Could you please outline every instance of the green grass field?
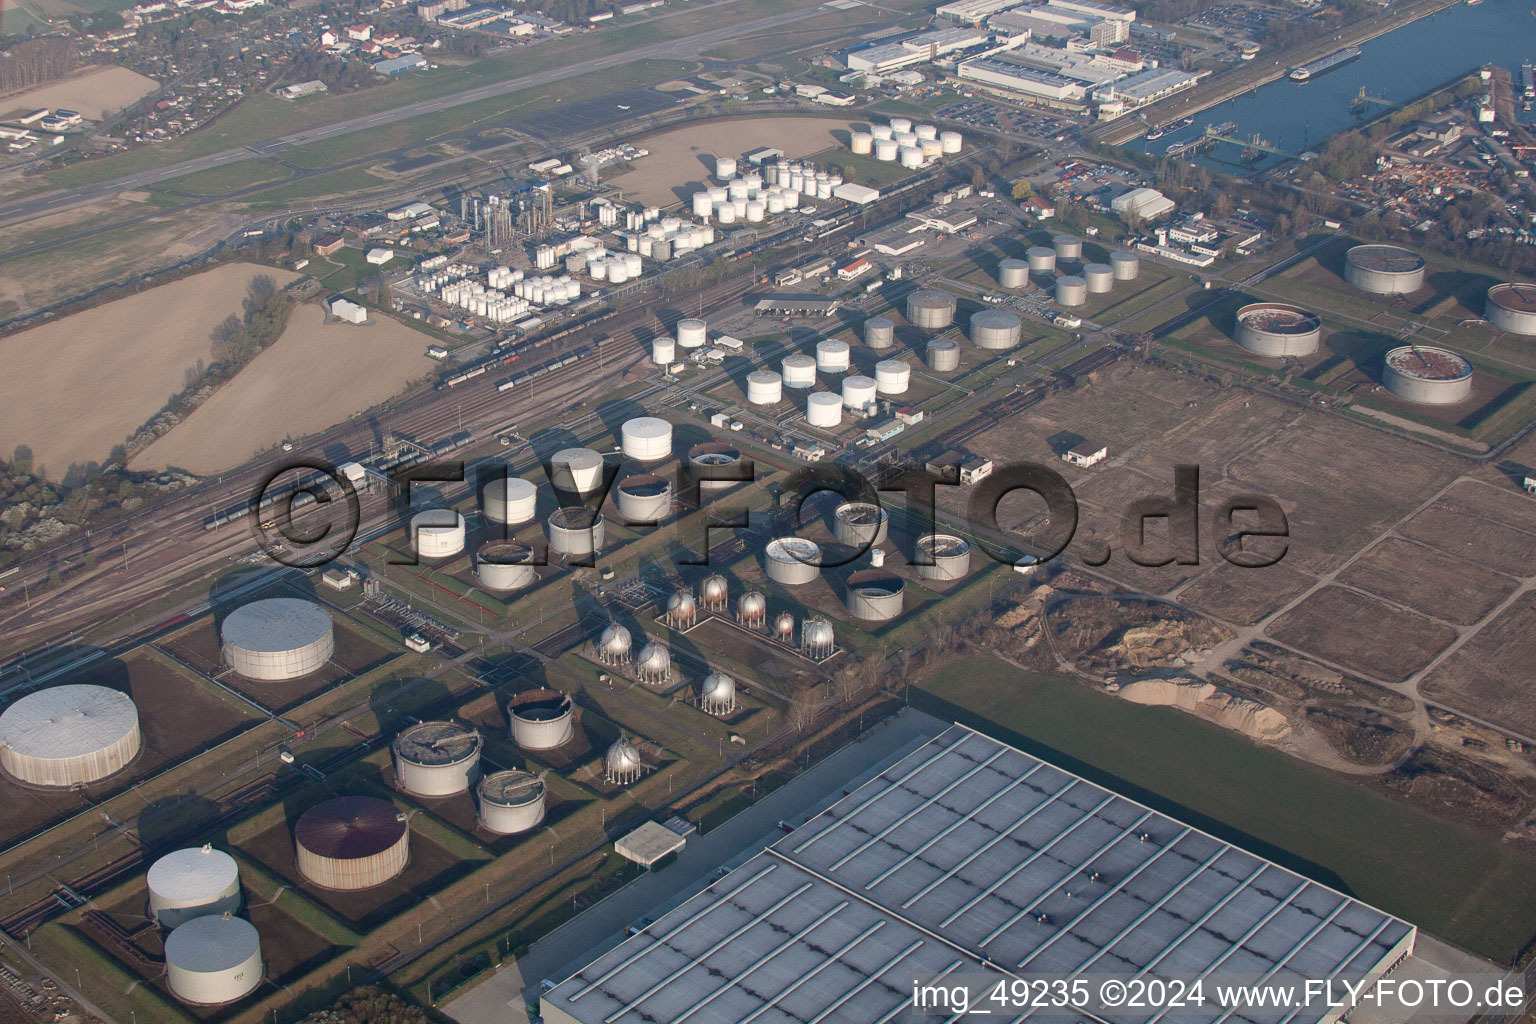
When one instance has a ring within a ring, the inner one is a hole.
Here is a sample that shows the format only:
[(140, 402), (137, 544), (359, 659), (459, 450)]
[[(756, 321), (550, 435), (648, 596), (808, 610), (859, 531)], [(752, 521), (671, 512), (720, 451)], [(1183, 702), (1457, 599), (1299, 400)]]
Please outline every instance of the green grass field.
[(286, 179), (292, 172), (263, 160), (251, 160), (215, 168), (205, 171), (168, 180), (158, 187), (163, 189), (187, 193), (200, 197), (223, 196), (253, 186)]
[(1536, 859), (1511, 849), (1487, 835), (1401, 803), (1179, 711), (1133, 705), (1062, 678), (1025, 672), (987, 656), (959, 659), (923, 679), (919, 688), (945, 702), (924, 709), (959, 719), (1228, 840), (1344, 890), (1456, 944), (1501, 962), (1510, 962), (1536, 934)]

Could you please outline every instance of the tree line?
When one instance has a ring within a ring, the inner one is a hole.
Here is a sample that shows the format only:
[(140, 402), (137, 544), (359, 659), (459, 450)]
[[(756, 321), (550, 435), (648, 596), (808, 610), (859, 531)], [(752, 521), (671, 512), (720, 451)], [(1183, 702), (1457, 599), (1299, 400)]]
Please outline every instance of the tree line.
[(63, 77), (75, 69), (78, 57), (75, 42), (72, 38), (50, 36), (21, 41), (5, 50), (0, 50), (0, 91), (12, 91), (32, 88)]

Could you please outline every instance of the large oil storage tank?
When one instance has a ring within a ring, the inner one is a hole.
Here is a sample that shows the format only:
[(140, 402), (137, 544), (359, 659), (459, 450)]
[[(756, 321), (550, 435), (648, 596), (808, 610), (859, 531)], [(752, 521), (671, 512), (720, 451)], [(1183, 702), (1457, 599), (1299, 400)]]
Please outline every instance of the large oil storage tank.
[(643, 462), (656, 462), (669, 458), (672, 452), (673, 436), (672, 423), (658, 417), (642, 416), (626, 420), (621, 427), (621, 450), (625, 457)]
[(872, 152), (874, 141), (874, 136), (867, 132), (852, 132), (850, 138), (850, 149), (854, 154), (867, 155)]
[(930, 369), (936, 372), (951, 372), (958, 369), (960, 364), (960, 353), (959, 346), (951, 340), (941, 338), (931, 340), (926, 347), (926, 358)]
[(758, 370), (747, 374), (747, 398), (750, 404), (763, 405), (774, 404), (782, 400), (783, 380), (779, 374), (766, 370)]
[(598, 493), (602, 487), (605, 463), (600, 453), (588, 448), (571, 447), (558, 450), (550, 458), (549, 472), (552, 485), (559, 491), (584, 499)]
[(785, 387), (802, 390), (810, 388), (815, 385), (817, 366), (815, 358), (805, 353), (795, 353), (784, 358), (781, 362), (782, 382)]
[(1082, 241), (1080, 237), (1068, 234), (1056, 234), (1052, 241), (1057, 260), (1080, 260), (1082, 255)]
[(1240, 347), (1257, 355), (1274, 358), (1307, 356), (1318, 350), (1321, 334), (1321, 321), (1315, 314), (1301, 307), (1285, 303), (1261, 302), (1243, 306), (1237, 311), (1234, 339)]
[(1087, 302), (1088, 287), (1086, 281), (1080, 276), (1066, 275), (1057, 278), (1055, 288), (1055, 297), (1058, 304), (1065, 307), (1081, 306)]
[(728, 181), (737, 174), (737, 160), (732, 157), (719, 156), (715, 161), (715, 177), (721, 181)]
[(1015, 347), (1020, 343), (1022, 334), (1022, 323), (1019, 315), (1004, 310), (986, 309), (972, 313), (969, 321), (970, 339), (978, 348), (989, 350), (1005, 350)]
[(692, 349), (704, 346), (707, 340), (707, 322), (701, 319), (691, 318), (685, 318), (678, 322), (676, 332), (677, 342), (683, 349)]
[(941, 131), (938, 137), (944, 154), (953, 154), (958, 153), (962, 150), (963, 142), (963, 135), (957, 131)]
[(231, 612), (221, 626), (221, 654), (223, 663), (245, 678), (261, 681), (273, 681), (294, 679), (319, 670), (334, 654), (334, 638), (330, 614), (318, 603), (296, 598), (270, 598), (243, 605)]
[(874, 154), (877, 160), (885, 162), (894, 162), (897, 158), (900, 148), (899, 144), (893, 138), (876, 138), (874, 144)]
[(256, 989), (262, 980), (264, 972), (259, 934), (255, 926), (241, 918), (223, 914), (192, 919), (174, 929), (167, 937), (164, 947), (167, 983), (172, 993), (183, 1002), (204, 1006), (224, 1005), (242, 999)]
[(1536, 335), (1536, 285), (1521, 283), (1497, 284), (1488, 290), (1486, 304), (1486, 318), (1495, 326), (1510, 332), (1530, 336)]
[(498, 524), (516, 525), (531, 521), (536, 515), (537, 490), (534, 484), (519, 477), (503, 476), (494, 478), (485, 484), (482, 490), (482, 500), (484, 513), (487, 519)]
[(534, 563), (536, 552), (529, 545), (518, 542), (505, 540), (492, 540), (481, 546), (475, 554), (475, 575), (481, 586), (488, 590), (499, 592), (510, 592), (533, 585), (537, 580), (537, 572)]
[(545, 814), (547, 789), (543, 779), (524, 770), (510, 769), (488, 775), (481, 779), (477, 790), (480, 824), (489, 831), (503, 836), (529, 831), (541, 823)]
[(479, 776), (483, 740), (478, 730), (466, 724), (452, 721), (426, 721), (410, 726), (397, 735), (393, 744), (394, 765), (397, 783), (406, 793), (423, 798), (440, 798), (467, 792)]
[(11, 777), (34, 786), (69, 787), (96, 782), (126, 767), (138, 753), (142, 743), (137, 710), (129, 695), (111, 688), (85, 684), (69, 684), (38, 691), (18, 699), (0, 715), (0, 764)]
[(888, 359), (877, 362), (875, 366), (875, 376), (878, 394), (899, 395), (906, 393), (910, 384), (911, 368), (909, 364), (899, 359)]
[(656, 366), (666, 367), (671, 365), (676, 359), (676, 343), (671, 337), (663, 335), (656, 338), (652, 341), (652, 361)]
[(1449, 350), (1437, 347), (1408, 345), (1393, 349), (1386, 354), (1383, 382), (1389, 391), (1400, 398), (1417, 403), (1443, 405), (1461, 402), (1471, 395), (1473, 370), (1471, 364), (1463, 357)]
[(870, 317), (863, 322), (863, 335), (866, 346), (873, 349), (882, 349), (891, 347), (895, 344), (894, 323), (886, 317)]
[(1055, 272), (1057, 257), (1056, 252), (1053, 248), (1042, 246), (1032, 246), (1027, 251), (1027, 265), (1030, 272), (1043, 274)]
[(823, 339), (816, 344), (816, 366), (818, 371), (824, 373), (842, 373), (848, 371), (850, 364), (850, 348), (846, 342), (836, 339)]
[(508, 701), (508, 715), (511, 725), (511, 737), (520, 749), (534, 751), (555, 749), (569, 741), (574, 734), (574, 707), (570, 697), (552, 689), (541, 688), (521, 692)]
[(845, 605), (850, 614), (861, 620), (878, 622), (889, 621), (897, 617), (902, 611), (904, 596), (904, 582), (898, 577), (884, 570), (871, 569), (854, 572), (849, 578), (845, 595)]
[(1115, 280), (1113, 269), (1109, 264), (1101, 263), (1088, 263), (1083, 268), (1082, 274), (1090, 294), (1103, 294), (1111, 291)]
[(885, 509), (875, 503), (862, 501), (849, 501), (841, 504), (834, 510), (832, 531), (835, 539), (846, 546), (862, 548), (883, 544), (888, 537), (889, 516)]
[(398, 876), (405, 868), (409, 858), (409, 832), (406, 818), (390, 801), (368, 796), (342, 796), (327, 800), (305, 811), (295, 826), (297, 866), (306, 879), (324, 888), (349, 891), (371, 888)]
[(771, 540), (766, 549), (766, 565), (769, 578), (783, 585), (795, 586), (813, 582), (820, 576), (821, 548), (815, 542), (797, 537), (786, 537)]
[(1139, 276), (1140, 257), (1136, 254), (1128, 251), (1118, 251), (1110, 254), (1110, 265), (1112, 269), (1114, 280), (1120, 281), (1136, 280)]
[(546, 531), (550, 553), (570, 558), (588, 558), (601, 551), (605, 540), (605, 521), (601, 514), (584, 506), (568, 506), (557, 509), (546, 521)]
[(807, 409), (806, 413), (807, 423), (811, 426), (823, 428), (832, 428), (840, 425), (843, 408), (841, 396), (831, 392), (814, 392), (807, 396)]
[(740, 450), (733, 445), (717, 441), (706, 441), (691, 447), (686, 459), (689, 476), (699, 484), (701, 494), (717, 493), (736, 484), (742, 458)]
[(206, 845), (200, 848), (182, 849), (163, 855), (153, 863), (147, 874), (149, 916), (160, 928), (173, 929), (194, 918), (238, 912), (242, 904), (238, 864), (229, 854)]
[(1029, 275), (1030, 269), (1027, 260), (1009, 259), (1003, 259), (999, 265), (998, 281), (1001, 287), (1011, 289), (1026, 288), (1030, 285)]
[(453, 509), (439, 508), (429, 508), (412, 515), (409, 526), (412, 549), (420, 559), (441, 559), (453, 557), (463, 552), (466, 541), (466, 522), (462, 514)]
[(844, 407), (859, 416), (867, 415), (875, 403), (878, 390), (878, 383), (875, 379), (861, 375), (852, 375), (843, 379), (841, 391)]
[(660, 522), (670, 514), (673, 501), (673, 491), (671, 481), (655, 474), (636, 474), (620, 481), (615, 488), (617, 508), (620, 520), (629, 525), (646, 525)]
[(956, 299), (952, 294), (936, 289), (921, 289), (910, 294), (907, 301), (906, 312), (907, 319), (915, 326), (927, 330), (940, 330), (953, 324), (956, 307)]
[(1384, 295), (1407, 294), (1417, 291), (1424, 286), (1426, 262), (1422, 256), (1404, 248), (1381, 244), (1367, 244), (1352, 247), (1346, 252), (1345, 279), (1351, 284), (1367, 292)]
[(919, 538), (916, 544), (917, 557), (914, 561), (913, 567), (918, 576), (925, 579), (947, 581), (961, 578), (969, 572), (971, 547), (969, 542), (957, 536), (946, 534), (930, 534)]

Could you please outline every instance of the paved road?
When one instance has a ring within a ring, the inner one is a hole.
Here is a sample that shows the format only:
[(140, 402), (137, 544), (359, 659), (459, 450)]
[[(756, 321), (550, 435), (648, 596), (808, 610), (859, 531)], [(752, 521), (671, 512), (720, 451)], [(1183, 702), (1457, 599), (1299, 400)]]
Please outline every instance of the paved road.
[(300, 132), (219, 152), (106, 182), (46, 194), (0, 205), (0, 223), (53, 212), (124, 190), (140, 189), (169, 179), (251, 159), (268, 158), (284, 150), (326, 140), (530, 88), (545, 86), (570, 78), (597, 73), (643, 59), (696, 59), (698, 53), (717, 43), (750, 37), (822, 12), (820, 5), (787, 11), (767, 17), (663, 41), (646, 46), (506, 80)]
[(675, 863), (657, 873), (644, 875), (543, 938), (520, 960), (507, 962), (492, 977), (443, 1007), (448, 1016), (464, 1024), (527, 1024), (525, 1005), (537, 1001), (541, 979), (560, 981), (623, 940), (623, 928), (643, 916), (655, 918), (704, 889), (720, 866), (735, 866), (756, 854), (783, 834), (776, 826), (779, 820), (802, 821), (831, 805), (847, 790), (875, 776), (907, 753), (941, 733), (949, 724), (908, 708), (706, 835), (691, 837)]

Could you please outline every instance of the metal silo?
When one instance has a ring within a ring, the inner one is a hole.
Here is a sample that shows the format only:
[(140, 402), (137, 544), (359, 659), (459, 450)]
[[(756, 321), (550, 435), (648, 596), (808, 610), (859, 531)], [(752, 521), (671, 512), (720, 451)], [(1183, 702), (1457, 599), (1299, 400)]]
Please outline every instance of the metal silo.
[(1028, 269), (1032, 273), (1051, 273), (1055, 271), (1057, 258), (1055, 250), (1051, 248), (1042, 246), (1032, 246), (1026, 252)]
[(903, 608), (904, 592), (904, 582), (898, 577), (883, 570), (872, 569), (857, 571), (850, 576), (845, 597), (845, 605), (850, 614), (861, 620), (879, 622), (889, 621), (899, 616)]
[(475, 554), (475, 575), (481, 586), (490, 591), (509, 592), (533, 585), (537, 580), (537, 572), (533, 563), (536, 553), (529, 545), (513, 541), (493, 540), (481, 546)]
[(584, 506), (571, 506), (558, 509), (546, 520), (546, 532), (550, 552), (568, 558), (589, 558), (602, 550), (605, 538), (605, 522), (602, 515)]
[(123, 769), (138, 755), (142, 743), (137, 709), (129, 695), (106, 687), (71, 683), (34, 692), (15, 701), (0, 716), (0, 766), (17, 781), (40, 787), (74, 787), (98, 781)]
[(485, 516), (489, 521), (501, 524), (516, 525), (531, 521), (536, 515), (537, 488), (529, 481), (515, 476), (503, 476), (489, 480), (482, 489), (482, 503)]
[(789, 586), (803, 585), (814, 581), (820, 577), (821, 548), (816, 543), (799, 537), (785, 537), (771, 540), (765, 551), (768, 577), (778, 583)]
[(367, 796), (343, 796), (327, 800), (305, 811), (294, 826), (298, 869), (306, 879), (324, 888), (347, 891), (371, 888), (398, 876), (405, 868), (409, 858), (409, 833), (406, 817), (389, 801)]
[(930, 534), (919, 538), (916, 545), (917, 557), (914, 561), (913, 568), (919, 577), (932, 580), (947, 581), (961, 578), (969, 572), (971, 546), (968, 541), (956, 536), (947, 534)]
[(1029, 286), (1029, 265), (1026, 260), (1010, 259), (1002, 259), (999, 264), (998, 280), (1001, 287), (1011, 289), (1025, 288)]
[(1082, 277), (1068, 275), (1056, 279), (1055, 296), (1056, 300), (1061, 306), (1070, 307), (1083, 305), (1087, 300), (1088, 289), (1086, 281)]
[(329, 612), (316, 602), (294, 598), (270, 598), (243, 605), (231, 612), (221, 626), (221, 656), (224, 664), (246, 678), (261, 681), (273, 681), (295, 679), (319, 670), (334, 654), (334, 636)]
[(959, 346), (951, 340), (941, 338), (931, 340), (926, 347), (926, 356), (930, 369), (936, 372), (951, 372), (958, 369), (960, 364), (960, 353)]
[(875, 368), (875, 377), (878, 393), (888, 395), (902, 395), (909, 389), (911, 368), (906, 362), (896, 359), (888, 359), (877, 362)]
[(242, 901), (238, 864), (229, 854), (205, 845), (200, 848), (183, 849), (166, 854), (155, 861), (147, 873), (149, 917), (161, 928), (172, 929), (194, 918), (236, 913), (241, 909)]
[(954, 296), (946, 292), (935, 289), (921, 289), (910, 294), (907, 301), (906, 314), (908, 321), (917, 327), (931, 331), (940, 330), (953, 324), (956, 307), (956, 300)]
[(181, 1001), (198, 1006), (218, 1006), (238, 1001), (256, 989), (262, 980), (264, 971), (259, 932), (249, 921), (226, 914), (196, 918), (178, 926), (167, 936), (164, 947), (167, 984), (172, 994)]
[(1099, 263), (1089, 263), (1084, 266), (1082, 275), (1085, 280), (1089, 294), (1103, 294), (1111, 291), (1115, 280), (1113, 269), (1109, 264)]
[(836, 542), (852, 547), (863, 548), (883, 544), (888, 537), (889, 515), (882, 507), (871, 502), (859, 501), (851, 501), (840, 504), (834, 511), (832, 531)]
[(972, 313), (969, 321), (970, 339), (978, 348), (989, 350), (1006, 350), (1016, 346), (1021, 342), (1022, 320), (1015, 314), (1004, 310), (986, 309)]
[(1053, 247), (1058, 260), (1080, 260), (1082, 255), (1082, 241), (1080, 237), (1068, 234), (1058, 234), (1053, 237)]
[(1126, 281), (1138, 279), (1140, 259), (1135, 253), (1124, 251), (1119, 251), (1110, 254), (1110, 263), (1115, 281)]
[(873, 349), (882, 349), (891, 347), (895, 344), (894, 331), (894, 323), (889, 319), (882, 317), (870, 317), (863, 322), (863, 335), (866, 346)]
[(480, 824), (489, 831), (501, 835), (511, 835), (528, 831), (538, 826), (545, 816), (547, 787), (543, 779), (524, 770), (511, 769), (494, 773), (483, 777), (477, 788)]
[(479, 776), (479, 766), (483, 741), (478, 731), (469, 725), (451, 721), (428, 721), (412, 725), (398, 734), (392, 745), (396, 780), (402, 790), (416, 797), (434, 799), (467, 792)]
[(548, 688), (538, 688), (520, 693), (511, 698), (508, 703), (511, 737), (519, 748), (530, 751), (553, 750), (563, 745), (574, 736), (574, 708), (570, 696)]

